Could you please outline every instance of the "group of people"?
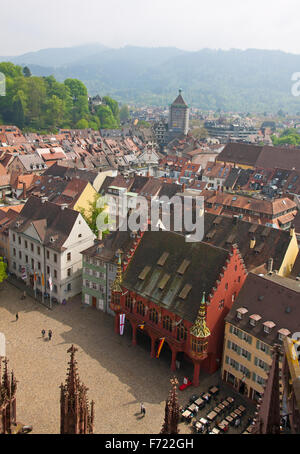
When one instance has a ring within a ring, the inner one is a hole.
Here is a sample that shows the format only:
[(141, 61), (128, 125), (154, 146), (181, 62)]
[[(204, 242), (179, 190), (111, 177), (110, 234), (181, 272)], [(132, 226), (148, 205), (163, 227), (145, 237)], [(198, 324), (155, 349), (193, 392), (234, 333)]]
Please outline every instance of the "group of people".
[[(50, 341), (51, 339), (53, 334), (51, 328), (48, 332), (48, 340)], [(41, 332), (43, 338), (45, 338), (46, 331), (43, 329)]]
[[(48, 340), (50, 341), (52, 338), (53, 334), (51, 329), (49, 330), (48, 331)], [(42, 329), (41, 333), (43, 338), (45, 338), (46, 331), (44, 330), (46, 329)], [(16, 314), (16, 322), (17, 322), (19, 318), (19, 314), (17, 312)]]

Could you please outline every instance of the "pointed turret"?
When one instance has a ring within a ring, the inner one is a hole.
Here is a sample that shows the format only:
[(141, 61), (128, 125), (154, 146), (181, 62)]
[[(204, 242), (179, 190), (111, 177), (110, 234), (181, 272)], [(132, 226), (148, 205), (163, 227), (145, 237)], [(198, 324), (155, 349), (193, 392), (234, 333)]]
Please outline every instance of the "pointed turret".
[(111, 287), (111, 291), (114, 292), (118, 293), (122, 293), (122, 290), (121, 285), (123, 280), (122, 271), (122, 261), (121, 257), (122, 251), (119, 250), (118, 253), (119, 256), (118, 261), (117, 274), (114, 282)]
[(80, 381), (77, 370), (77, 362), (75, 359), (75, 354), (78, 350), (72, 345), (70, 349), (68, 349), (68, 353), (70, 353), (70, 358), (65, 385), (60, 386), (61, 393), (60, 394), (60, 407), (61, 411), (60, 432), (62, 434), (82, 434), (93, 433), (94, 409), (94, 402), (91, 403), (91, 414), (89, 411), (89, 406), (87, 396), (88, 388), (83, 384)]
[(164, 424), (160, 433), (163, 434), (178, 434), (179, 432), (178, 428), (179, 418), (179, 413), (180, 415), (177, 394), (177, 389), (178, 381), (175, 377), (170, 380), (172, 386), (169, 395), (168, 399), (166, 400)]
[(194, 324), (191, 328), (190, 331), (191, 335), (197, 338), (206, 338), (210, 336), (210, 331), (206, 324), (206, 307), (205, 292), (203, 292), (203, 295), (198, 314), (197, 318)]

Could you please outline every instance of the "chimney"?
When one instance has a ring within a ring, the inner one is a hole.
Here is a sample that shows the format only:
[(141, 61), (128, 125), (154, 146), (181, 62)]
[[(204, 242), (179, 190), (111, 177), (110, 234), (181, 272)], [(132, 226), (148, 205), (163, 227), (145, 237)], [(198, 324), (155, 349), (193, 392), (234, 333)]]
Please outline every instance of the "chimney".
[(271, 274), (273, 271), (273, 258), (269, 258), (267, 264), (267, 272)]
[(26, 194), (27, 196), (26, 191), (27, 187), (26, 189), (26, 184), (27, 183), (23, 182), (23, 193), (22, 198), (25, 199), (26, 199)]
[(2, 192), (2, 200), (5, 201), (6, 199), (6, 193), (4, 189)]
[(61, 210), (66, 210), (64, 209), (68, 208), (68, 204), (62, 204), (61, 206)]
[(44, 204), (47, 200), (48, 202), (48, 197), (44, 196), (42, 197), (41, 198), (41, 202)]
[(250, 249), (254, 249), (256, 242), (256, 240), (254, 236), (250, 239)]

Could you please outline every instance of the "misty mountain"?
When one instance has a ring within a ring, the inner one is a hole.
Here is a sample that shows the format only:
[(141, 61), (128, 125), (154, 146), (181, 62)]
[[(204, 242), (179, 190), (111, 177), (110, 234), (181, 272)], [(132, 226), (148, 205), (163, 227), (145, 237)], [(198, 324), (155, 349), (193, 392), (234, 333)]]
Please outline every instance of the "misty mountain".
[(13, 58), (14, 63), (27, 64), (35, 75), (54, 75), (60, 82), (69, 77), (81, 79), (87, 86), (90, 94), (110, 95), (121, 102), (141, 104), (167, 105), (175, 98), (178, 88), (182, 88), (184, 97), (188, 104), (203, 109), (242, 111), (269, 112), (281, 109), (291, 112), (300, 112), (300, 98), (293, 97), (291, 93), (292, 82), (291, 77), (294, 72), (300, 72), (300, 56), (279, 51), (249, 49), (245, 51), (234, 49), (228, 51), (205, 49), (195, 52), (190, 52), (172, 48), (147, 48), (128, 46), (118, 49), (109, 49), (99, 45), (92, 45), (65, 49), (50, 49)]
[(26, 53), (15, 57), (0, 57), (0, 61), (10, 61), (15, 64), (24, 65), (35, 65), (45, 67), (49, 66), (54, 68), (66, 65), (71, 65), (89, 56), (96, 54), (99, 56), (101, 52), (107, 49), (106, 47), (100, 44), (87, 44), (89, 45), (84, 45), (65, 48), (53, 48), (38, 50), (40, 51)]

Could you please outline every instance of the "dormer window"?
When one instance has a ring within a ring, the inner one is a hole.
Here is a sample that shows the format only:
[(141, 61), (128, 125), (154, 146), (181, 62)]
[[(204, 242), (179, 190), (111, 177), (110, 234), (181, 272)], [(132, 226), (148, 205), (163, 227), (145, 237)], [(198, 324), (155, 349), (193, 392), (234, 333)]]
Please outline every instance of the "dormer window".
[(289, 336), (292, 333), (288, 330), (283, 328), (279, 330), (278, 331), (278, 340), (282, 341), (284, 338), (285, 337)]
[(261, 316), (257, 314), (254, 314), (249, 317), (249, 322), (251, 326), (256, 326), (259, 321), (261, 320)]
[(269, 334), (274, 327), (275, 327), (275, 323), (271, 321), (268, 321), (263, 323), (264, 328), (264, 332), (268, 334)]
[(236, 312), (236, 315), (239, 320), (243, 319), (244, 315), (249, 312), (248, 311), (246, 308), (242, 307), (243, 308), (238, 308)]

